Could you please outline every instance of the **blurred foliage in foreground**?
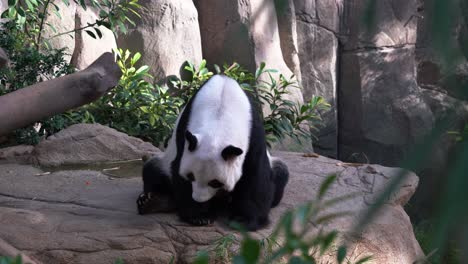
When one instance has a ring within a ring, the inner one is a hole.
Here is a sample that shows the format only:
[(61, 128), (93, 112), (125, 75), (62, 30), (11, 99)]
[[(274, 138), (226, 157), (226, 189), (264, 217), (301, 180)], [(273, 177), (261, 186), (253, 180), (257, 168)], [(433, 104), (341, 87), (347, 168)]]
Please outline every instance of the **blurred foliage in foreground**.
[[(244, 231), (243, 227), (235, 223), (231, 224), (234, 228), (240, 231), (241, 235), (240, 241), (232, 234), (223, 237), (216, 241), (211, 251), (203, 251), (199, 253), (194, 263), (199, 264), (206, 264), (212, 261), (219, 263), (253, 264), (260, 263), (279, 263), (302, 264), (329, 263), (328, 261), (341, 264), (361, 264), (371, 260), (373, 256), (362, 256), (355, 262), (351, 262), (348, 255), (347, 248), (340, 239), (339, 232), (335, 230), (325, 230), (325, 226), (335, 219), (350, 214), (345, 212), (324, 212), (330, 208), (352, 197), (352, 195), (348, 194), (330, 199), (325, 199), (325, 195), (336, 179), (336, 174), (325, 179), (319, 188), (316, 198), (285, 213), (274, 228), (272, 233), (268, 237), (261, 239), (254, 238), (248, 233)], [(240, 244), (240, 248), (236, 250), (232, 248), (236, 244)], [(321, 259), (326, 255), (326, 263)]]
[[(428, 258), (425, 263), (468, 263), (468, 196), (466, 192), (468, 188), (468, 138), (465, 130), (451, 133), (455, 133), (458, 141), (454, 151), (454, 156), (446, 176), (443, 194), (438, 202), (438, 209), (430, 221), (430, 231), (423, 227), (416, 230), (421, 244), (425, 247)], [(468, 64), (468, 0), (426, 0), (419, 2), (425, 11), (425, 20), (428, 26), (429, 34), (431, 40), (430, 47), (440, 63), (444, 76), (450, 76), (460, 63)], [(430, 157), (440, 137), (451, 129), (454, 113), (438, 118), (432, 131), (417, 145), (400, 166), (415, 171), (420, 171), (430, 161)], [(406, 175), (402, 174), (392, 180), (392, 185), (381, 195), (378, 203), (374, 205), (358, 226), (358, 228), (362, 228), (375, 217), (377, 210), (383, 203), (388, 195), (397, 188), (399, 184), (405, 179)], [(367, 0), (368, 5), (364, 19), (364, 23), (369, 30), (377, 23), (376, 10), (379, 0)], [(464, 98), (468, 98), (468, 86), (453, 87)], [(458, 260), (454, 259), (454, 252), (460, 253)], [(454, 104), (453, 109), (459, 107)]]

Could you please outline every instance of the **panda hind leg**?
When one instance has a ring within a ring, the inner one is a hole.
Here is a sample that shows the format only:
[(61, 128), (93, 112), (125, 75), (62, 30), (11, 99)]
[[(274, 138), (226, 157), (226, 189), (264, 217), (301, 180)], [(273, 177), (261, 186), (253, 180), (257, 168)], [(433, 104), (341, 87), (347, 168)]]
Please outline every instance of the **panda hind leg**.
[(272, 163), (272, 174), (275, 187), (274, 190), (274, 194), (272, 203), (272, 207), (276, 207), (280, 202), (283, 196), (284, 190), (285, 187), (289, 179), (289, 173), (287, 165), (282, 161), (278, 159), (274, 159)]
[(144, 214), (160, 212), (166, 212), (173, 211), (175, 208), (171, 192), (172, 189), (170, 179), (168, 173), (163, 170), (161, 159), (158, 157), (154, 157), (145, 162), (142, 175), (143, 179), (143, 191), (137, 199), (138, 214)]

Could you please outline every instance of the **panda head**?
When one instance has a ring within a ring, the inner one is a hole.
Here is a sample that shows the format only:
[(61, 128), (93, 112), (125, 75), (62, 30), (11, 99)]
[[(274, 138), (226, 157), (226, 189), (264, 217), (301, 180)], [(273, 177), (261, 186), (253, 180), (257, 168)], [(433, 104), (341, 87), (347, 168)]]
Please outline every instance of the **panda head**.
[(242, 174), (242, 166), (245, 155), (245, 151), (239, 147), (226, 143), (220, 144), (211, 138), (208, 140), (200, 134), (193, 134), (189, 131), (186, 131), (185, 136), (186, 141), (184, 153), (181, 160), (179, 174), (186, 180), (191, 182), (192, 186), (192, 198), (198, 202), (205, 202), (209, 200), (220, 190), (232, 191)]

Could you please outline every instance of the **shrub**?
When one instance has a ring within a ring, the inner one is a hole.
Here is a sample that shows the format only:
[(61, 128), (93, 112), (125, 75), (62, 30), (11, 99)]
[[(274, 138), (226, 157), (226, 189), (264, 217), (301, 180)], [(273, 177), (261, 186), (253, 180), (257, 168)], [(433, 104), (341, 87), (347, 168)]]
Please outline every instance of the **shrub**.
[[(94, 23), (90, 23), (85, 27), (67, 32), (57, 32), (52, 25), (45, 23), (45, 17), (49, 16), (51, 11), (60, 17), (58, 6), (53, 1), (33, 0), (26, 0), (22, 1), (14, 0), (8, 2), (8, 9), (2, 13), (2, 18), (6, 18), (6, 22), (3, 22), (0, 31), (0, 45), (7, 53), (11, 62), (11, 67), (0, 69), (0, 96), (7, 93), (44, 81), (75, 72), (74, 68), (65, 60), (65, 49), (51, 48), (47, 41), (51, 38), (83, 30), (94, 38), (103, 36), (98, 26), (104, 26), (116, 32), (126, 32), (126, 23), (134, 24), (128, 16), (129, 12), (137, 15), (136, 10), (140, 7), (137, 0), (122, 0), (117, 2), (105, 0), (101, 2), (94, 1), (78, 1), (80, 7), (86, 9), (89, 5), (99, 10), (99, 17)], [(93, 118), (86, 110), (75, 110), (41, 120), (27, 127), (13, 131), (14, 144), (36, 144), (43, 138), (55, 133), (72, 124), (83, 122), (92, 122)], [(42, 36), (46, 26), (50, 27), (56, 34), (47, 39)], [(63, 0), (66, 6), (70, 4), (68, 0)]]
[(19, 254), (18, 256), (14, 258), (2, 256), (0, 256), (0, 264), (21, 264), (23, 263), (22, 258)]
[(184, 100), (178, 97), (171, 96), (166, 88), (152, 84), (144, 79), (154, 79), (148, 74), (149, 66), (142, 66), (138, 68), (135, 66), (141, 57), (141, 53), (135, 53), (132, 57), (129, 51), (117, 50), (117, 62), (123, 74), (118, 85), (107, 94), (90, 105), (83, 108), (87, 111), (94, 117), (94, 121), (114, 128), (133, 136), (139, 137), (152, 142), (153, 144), (158, 145), (168, 138), (172, 130)]

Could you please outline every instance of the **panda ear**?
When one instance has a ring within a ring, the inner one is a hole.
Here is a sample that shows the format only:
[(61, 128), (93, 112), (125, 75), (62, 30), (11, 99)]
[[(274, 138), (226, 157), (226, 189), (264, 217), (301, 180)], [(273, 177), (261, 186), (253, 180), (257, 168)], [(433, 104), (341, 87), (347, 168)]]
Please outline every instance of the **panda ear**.
[(192, 152), (196, 149), (198, 141), (196, 136), (194, 136), (191, 132), (187, 130), (185, 133), (185, 137), (189, 144), (188, 145), (188, 150)]
[(244, 152), (240, 148), (230, 145), (223, 149), (221, 155), (225, 161), (231, 160), (232, 159), (242, 154)]

